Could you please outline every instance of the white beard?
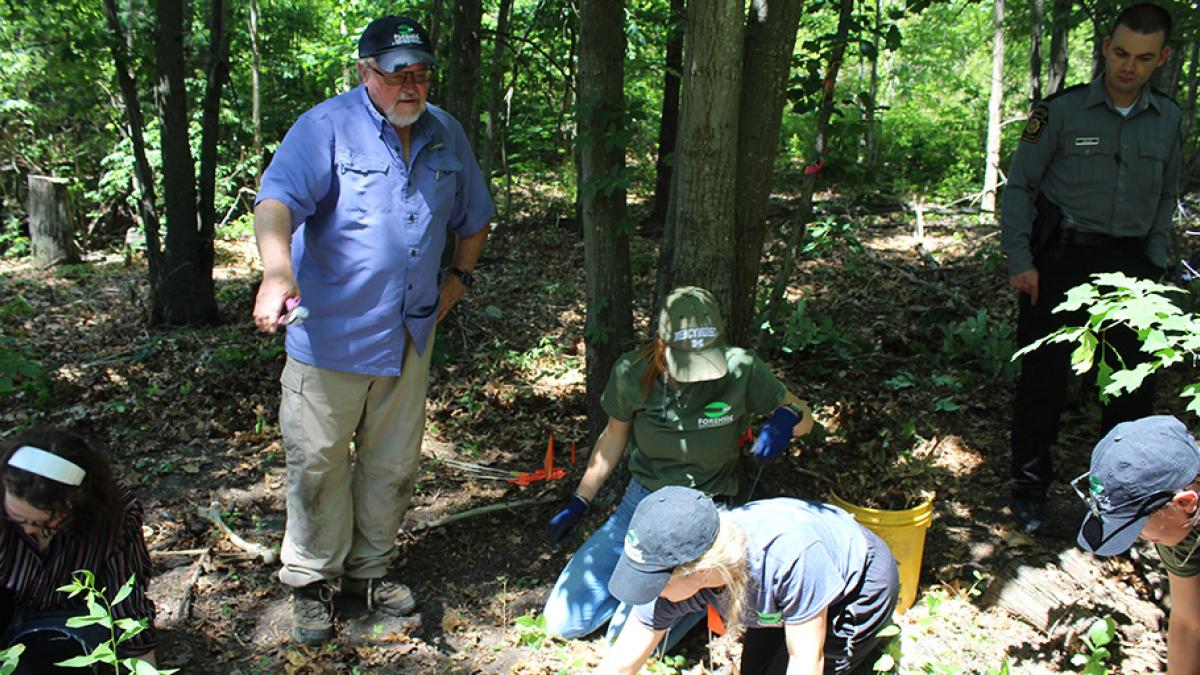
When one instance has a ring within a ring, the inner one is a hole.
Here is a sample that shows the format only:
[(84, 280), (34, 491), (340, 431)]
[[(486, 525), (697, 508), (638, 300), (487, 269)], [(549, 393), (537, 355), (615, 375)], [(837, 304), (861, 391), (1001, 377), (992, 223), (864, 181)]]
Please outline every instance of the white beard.
[(412, 113), (406, 115), (396, 112), (394, 107), (388, 111), (387, 116), (388, 121), (394, 126), (399, 128), (408, 127), (414, 124), (426, 110), (426, 106), (423, 102), (419, 109)]

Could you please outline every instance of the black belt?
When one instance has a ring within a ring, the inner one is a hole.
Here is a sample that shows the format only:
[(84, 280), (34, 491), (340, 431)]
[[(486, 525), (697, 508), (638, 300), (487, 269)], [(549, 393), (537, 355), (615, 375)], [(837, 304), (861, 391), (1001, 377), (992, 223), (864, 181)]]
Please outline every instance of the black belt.
[(1145, 245), (1145, 237), (1117, 237), (1100, 233), (1086, 232), (1068, 229), (1064, 233), (1064, 240), (1066, 244), (1071, 244), (1085, 247), (1115, 250), (1138, 250)]

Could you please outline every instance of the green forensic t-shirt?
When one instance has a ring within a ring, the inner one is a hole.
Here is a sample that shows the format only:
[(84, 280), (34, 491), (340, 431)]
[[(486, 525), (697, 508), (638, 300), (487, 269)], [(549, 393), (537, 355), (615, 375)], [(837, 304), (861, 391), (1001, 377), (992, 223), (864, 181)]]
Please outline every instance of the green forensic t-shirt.
[(1200, 551), (1192, 551), (1197, 545), (1197, 539), (1200, 535), (1200, 527), (1193, 529), (1179, 544), (1172, 546), (1156, 545), (1156, 549), (1166, 569), (1173, 574), (1180, 577), (1194, 577), (1200, 574)]
[(642, 378), (647, 364), (634, 352), (625, 353), (614, 366), (601, 400), (605, 412), (615, 419), (632, 422), (629, 466), (634, 477), (651, 490), (673, 485), (691, 487), (713, 495), (734, 495), (737, 491), (736, 463), (738, 456), (738, 440), (748, 427), (753, 416), (772, 412), (782, 404), (787, 389), (762, 361), (742, 348), (728, 347), (724, 350), (729, 372), (719, 380), (686, 384), (665, 382), (662, 377), (656, 378), (647, 396), (642, 395)]

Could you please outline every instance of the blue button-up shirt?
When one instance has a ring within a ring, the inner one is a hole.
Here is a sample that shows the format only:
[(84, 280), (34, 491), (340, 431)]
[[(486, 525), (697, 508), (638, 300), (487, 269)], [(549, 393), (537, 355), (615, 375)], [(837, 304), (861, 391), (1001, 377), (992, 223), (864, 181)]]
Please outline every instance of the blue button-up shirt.
[(444, 111), (430, 104), (412, 128), (410, 162), (405, 164), (401, 142), (394, 128), (372, 104), (364, 86), (323, 102), (302, 115), (288, 132), (264, 175), (256, 203), (272, 198), (288, 206), (293, 221), (292, 260), (304, 304), (311, 312), (304, 324), (287, 329), (286, 349), (293, 358), (321, 368), (372, 375), (399, 376), (408, 333), (422, 354), (436, 320), (441, 280), (440, 259), (449, 233), (466, 238), (485, 227), (495, 211), (486, 184), (460, 124)]

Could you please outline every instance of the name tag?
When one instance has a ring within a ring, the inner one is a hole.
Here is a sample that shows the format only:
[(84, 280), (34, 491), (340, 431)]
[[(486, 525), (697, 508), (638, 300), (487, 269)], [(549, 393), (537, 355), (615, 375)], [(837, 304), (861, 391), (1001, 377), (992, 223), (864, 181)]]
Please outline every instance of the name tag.
[(1100, 143), (1100, 137), (1077, 137), (1074, 142), (1075, 146), (1098, 146)]

